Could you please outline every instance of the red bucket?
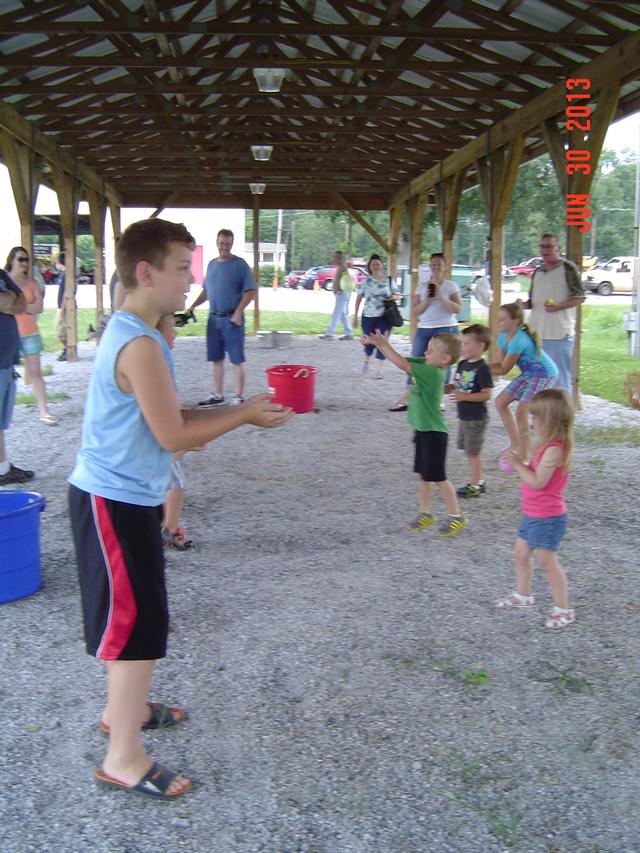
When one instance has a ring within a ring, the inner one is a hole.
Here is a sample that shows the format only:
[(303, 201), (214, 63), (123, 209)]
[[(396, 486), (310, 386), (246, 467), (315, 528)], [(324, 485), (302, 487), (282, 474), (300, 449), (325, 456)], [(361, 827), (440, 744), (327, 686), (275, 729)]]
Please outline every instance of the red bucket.
[(315, 378), (317, 368), (307, 365), (287, 365), (283, 364), (266, 369), (269, 387), (273, 394), (272, 401), (291, 408), (297, 413), (305, 413), (313, 410)]

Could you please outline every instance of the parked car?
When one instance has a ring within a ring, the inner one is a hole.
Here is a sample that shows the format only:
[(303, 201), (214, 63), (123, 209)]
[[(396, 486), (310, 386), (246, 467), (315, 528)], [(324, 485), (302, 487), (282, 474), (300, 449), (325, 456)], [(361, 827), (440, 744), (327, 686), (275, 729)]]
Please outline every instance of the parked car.
[(302, 284), (302, 279), (305, 274), (305, 270), (293, 270), (288, 273), (285, 279), (285, 285), (291, 288), (295, 289)]
[(308, 289), (312, 289), (316, 278), (317, 274), (321, 268), (320, 266), (314, 266), (309, 268), (305, 271), (303, 275), (300, 283), (303, 288)]
[(513, 275), (523, 275), (530, 277), (535, 269), (544, 262), (542, 257), (535, 257), (510, 267), (509, 268), (509, 272)]
[[(333, 290), (333, 281), (336, 271), (336, 266), (322, 266), (319, 271), (316, 278), (316, 283), (322, 288), (328, 290)], [(350, 273), (356, 284), (360, 284), (363, 281), (367, 274), (365, 271), (358, 267), (350, 267)]]
[(635, 259), (630, 256), (618, 256), (608, 260), (605, 264), (594, 267), (587, 275), (584, 281), (586, 289), (604, 296), (608, 296), (615, 292), (622, 293), (631, 293), (633, 289)]

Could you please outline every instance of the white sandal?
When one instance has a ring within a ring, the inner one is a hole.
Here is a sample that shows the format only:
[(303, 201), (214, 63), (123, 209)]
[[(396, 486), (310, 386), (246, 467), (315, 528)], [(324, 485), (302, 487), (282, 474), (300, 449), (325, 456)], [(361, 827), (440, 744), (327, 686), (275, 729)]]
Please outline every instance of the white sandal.
[(571, 608), (564, 609), (556, 607), (554, 607), (550, 616), (545, 623), (545, 627), (552, 629), (560, 629), (568, 626), (575, 622), (575, 610)]
[(527, 596), (521, 595), (516, 591), (499, 597), (495, 602), (496, 607), (504, 609), (525, 608), (533, 606), (535, 602), (535, 598), (533, 595)]

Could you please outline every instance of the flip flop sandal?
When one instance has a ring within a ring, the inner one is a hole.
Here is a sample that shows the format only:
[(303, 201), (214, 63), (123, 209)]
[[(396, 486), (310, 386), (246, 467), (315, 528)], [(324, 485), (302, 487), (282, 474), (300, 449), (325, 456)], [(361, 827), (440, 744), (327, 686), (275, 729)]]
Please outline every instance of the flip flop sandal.
[(115, 778), (110, 776), (100, 769), (95, 771), (95, 779), (102, 785), (131, 792), (135, 792), (158, 798), (171, 799), (181, 796), (193, 786), (189, 781), (176, 791), (171, 793), (167, 793), (172, 781), (180, 774), (178, 774), (154, 762), (149, 770), (136, 785), (131, 786)]
[(57, 426), (59, 423), (57, 417), (51, 414), (44, 416), (38, 418), (40, 422), (46, 425), (53, 426)]
[(495, 606), (502, 609), (529, 608), (533, 606), (535, 602), (534, 596), (524, 596), (514, 591), (514, 592), (499, 597), (495, 602)]
[[(148, 702), (147, 705), (151, 710), (150, 718), (141, 727), (142, 730), (160, 730), (172, 727), (182, 722), (188, 718), (187, 711), (181, 707), (169, 706), (164, 703), (156, 702)], [(101, 721), (98, 726), (102, 732), (107, 734), (111, 733), (109, 725)]]

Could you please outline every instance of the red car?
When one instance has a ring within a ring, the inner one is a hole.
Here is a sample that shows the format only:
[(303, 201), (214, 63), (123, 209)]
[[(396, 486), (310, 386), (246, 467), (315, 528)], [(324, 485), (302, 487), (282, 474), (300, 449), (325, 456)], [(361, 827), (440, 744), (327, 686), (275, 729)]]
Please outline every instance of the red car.
[(523, 275), (530, 277), (535, 269), (544, 262), (541, 257), (534, 257), (527, 261), (524, 261), (514, 266), (509, 267), (509, 273), (513, 275)]
[[(321, 289), (332, 290), (333, 288), (333, 281), (336, 271), (336, 266), (324, 266), (320, 268), (315, 280)], [(350, 267), (350, 273), (356, 284), (360, 284), (366, 276), (366, 273), (357, 267)]]
[(293, 270), (286, 275), (285, 282), (286, 286), (296, 289), (300, 285), (305, 274), (305, 270)]

